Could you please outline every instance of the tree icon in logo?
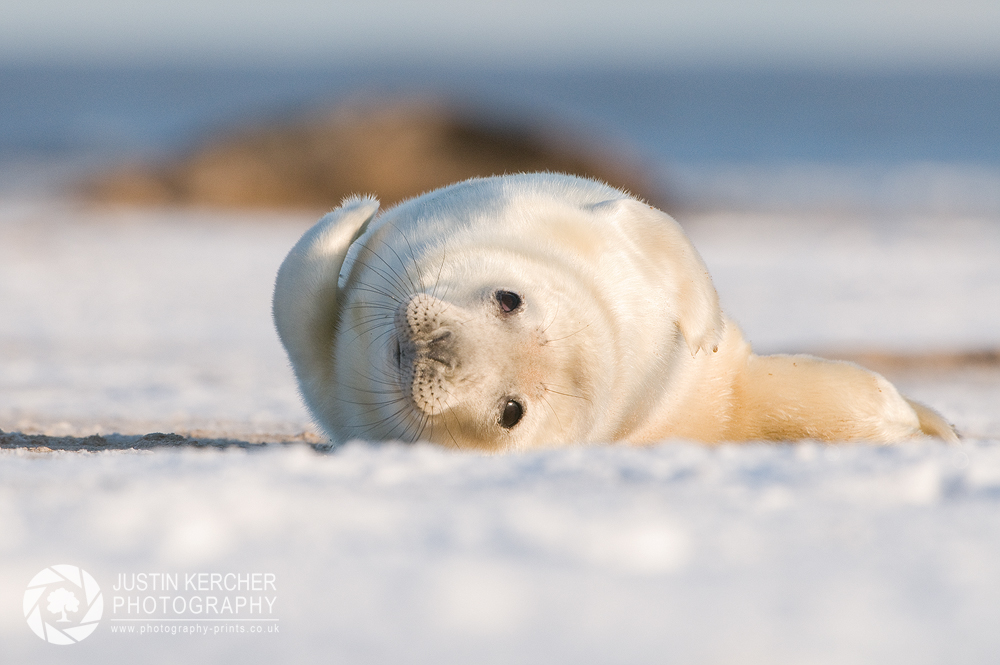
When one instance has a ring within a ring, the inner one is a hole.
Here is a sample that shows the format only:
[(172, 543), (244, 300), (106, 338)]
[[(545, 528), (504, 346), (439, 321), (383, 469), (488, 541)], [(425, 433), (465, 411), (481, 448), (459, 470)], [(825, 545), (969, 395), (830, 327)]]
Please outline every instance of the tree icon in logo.
[(48, 595), (47, 600), (47, 610), (51, 613), (61, 613), (61, 618), (56, 621), (61, 623), (70, 621), (66, 614), (67, 610), (74, 613), (79, 611), (79, 602), (74, 593), (63, 587), (59, 587)]
[(90, 574), (76, 566), (61, 564), (44, 569), (32, 578), (24, 595), (23, 607), (26, 620), (32, 631), (42, 639), (50, 643), (62, 645), (73, 644), (86, 638), (95, 630), (103, 614), (103, 597), (97, 582)]

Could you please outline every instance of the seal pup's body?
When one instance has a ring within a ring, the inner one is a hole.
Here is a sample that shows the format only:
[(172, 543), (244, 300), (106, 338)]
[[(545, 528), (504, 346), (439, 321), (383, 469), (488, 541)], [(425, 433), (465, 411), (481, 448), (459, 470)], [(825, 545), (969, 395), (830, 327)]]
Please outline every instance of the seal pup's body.
[(330, 438), (428, 440), (450, 446), (494, 451), (619, 440), (640, 445), (676, 437), (706, 442), (795, 439), (897, 441), (928, 434), (955, 441), (951, 426), (928, 408), (906, 401), (886, 379), (852, 364), (802, 356), (756, 356), (719, 307), (717, 295), (702, 260), (674, 219), (621, 191), (590, 180), (553, 174), (525, 174), (469, 180), (410, 200), (380, 215), (374, 198), (352, 198), (318, 222), (292, 249), (279, 271), (274, 296), (274, 319), (309, 408)]

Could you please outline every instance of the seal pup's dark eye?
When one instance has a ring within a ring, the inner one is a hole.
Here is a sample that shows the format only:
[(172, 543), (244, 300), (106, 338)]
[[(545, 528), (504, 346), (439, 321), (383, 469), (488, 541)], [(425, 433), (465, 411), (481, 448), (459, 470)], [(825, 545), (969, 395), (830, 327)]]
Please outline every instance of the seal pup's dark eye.
[(510, 399), (506, 401), (499, 423), (504, 429), (511, 429), (520, 421), (523, 416), (524, 410), (521, 404), (514, 400)]
[(500, 290), (496, 292), (495, 297), (503, 312), (510, 313), (515, 311), (520, 308), (522, 301), (521, 297), (517, 294), (513, 292)]

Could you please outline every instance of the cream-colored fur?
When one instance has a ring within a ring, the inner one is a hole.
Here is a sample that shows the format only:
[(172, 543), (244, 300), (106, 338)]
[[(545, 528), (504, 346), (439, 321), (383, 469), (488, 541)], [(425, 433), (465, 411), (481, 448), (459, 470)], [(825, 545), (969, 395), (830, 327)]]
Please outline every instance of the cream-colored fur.
[(927, 434), (955, 441), (953, 430), (932, 410), (905, 400), (885, 378), (851, 364), (803, 356), (756, 356), (719, 307), (716, 293), (702, 260), (674, 219), (618, 190), (590, 180), (553, 174), (523, 174), (466, 181), (413, 199), (380, 215), (374, 198), (352, 198), (318, 222), (291, 251), (279, 271), (274, 296), (274, 318), (309, 408), (332, 440), (363, 439), (431, 440), (448, 446), (496, 451), (581, 443), (620, 441), (642, 444), (674, 437), (707, 442), (798, 439), (896, 441)]

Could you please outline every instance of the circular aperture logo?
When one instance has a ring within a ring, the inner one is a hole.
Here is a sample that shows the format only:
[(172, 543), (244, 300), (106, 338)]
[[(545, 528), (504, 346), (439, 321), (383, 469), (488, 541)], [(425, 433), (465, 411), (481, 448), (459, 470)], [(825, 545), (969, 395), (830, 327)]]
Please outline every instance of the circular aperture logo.
[(95, 579), (85, 571), (74, 565), (60, 564), (44, 569), (32, 578), (25, 593), (23, 604), (25, 618), (32, 631), (42, 639), (52, 644), (67, 645), (82, 641), (95, 630), (103, 614), (103, 596)]

